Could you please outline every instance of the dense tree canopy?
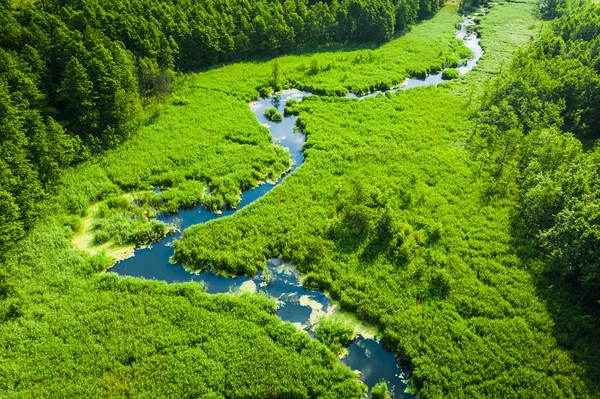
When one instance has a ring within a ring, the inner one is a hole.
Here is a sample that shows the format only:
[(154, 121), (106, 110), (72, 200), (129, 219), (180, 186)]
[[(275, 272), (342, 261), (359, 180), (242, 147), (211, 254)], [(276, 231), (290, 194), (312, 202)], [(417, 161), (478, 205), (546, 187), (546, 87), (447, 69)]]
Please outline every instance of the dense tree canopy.
[(519, 53), (508, 70), (499, 77), (489, 89), (480, 115), (481, 123), (478, 136), (481, 149), (480, 158), (484, 159), (496, 181), (494, 190), (498, 193), (519, 192), (522, 204), (518, 222), (526, 236), (535, 238), (546, 254), (549, 268), (563, 277), (581, 286), (584, 293), (600, 300), (600, 267), (599, 172), (600, 146), (585, 152), (582, 143), (589, 147), (600, 135), (600, 56), (597, 50), (600, 43), (600, 6), (585, 2), (569, 6), (555, 4), (556, 13), (563, 13), (528, 49)]

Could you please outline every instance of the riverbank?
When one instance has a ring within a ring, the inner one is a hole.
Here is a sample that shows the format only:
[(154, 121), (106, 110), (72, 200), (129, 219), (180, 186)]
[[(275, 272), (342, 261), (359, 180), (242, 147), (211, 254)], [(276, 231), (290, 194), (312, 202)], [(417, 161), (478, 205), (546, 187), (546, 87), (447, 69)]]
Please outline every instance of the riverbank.
[[(71, 247), (69, 240), (81, 226), (89, 206), (132, 191), (153, 196), (152, 188), (157, 185), (171, 189), (172, 203), (179, 205), (207, 188), (219, 199), (215, 204), (236, 203), (240, 189), (289, 168), (289, 156), (272, 145), (268, 132), (257, 124), (246, 103), (258, 94), (258, 87), (268, 84), (273, 73), (272, 63), (252, 64), (255, 75), (232, 74), (209, 72), (179, 79), (175, 95), (165, 103), (154, 108), (140, 124), (140, 130), (124, 145), (67, 172), (40, 221), (14, 251), (2, 254), (0, 329), (2, 368), (8, 372), (0, 373), (0, 389), (10, 396), (128, 396), (132, 397), (224, 395), (239, 392), (256, 397), (278, 391), (281, 395), (355, 398), (362, 397), (362, 387), (353, 373), (321, 345), (274, 316), (274, 303), (259, 296), (207, 296), (199, 284), (169, 284), (117, 277), (111, 273), (97, 273), (108, 266), (102, 252), (94, 256)], [(427, 23), (450, 39), (457, 16), (447, 10)], [(431, 44), (437, 53), (449, 42), (432, 35)], [(424, 29), (416, 29), (422, 43), (428, 38)], [(227, 92), (201, 87), (221, 85)], [(304, 59), (321, 59), (318, 53)], [(242, 64), (235, 67), (243, 74), (245, 68)]]
[[(311, 334), (321, 317), (329, 313), (328, 305), (329, 299), (322, 295), (318, 295), (319, 300), (313, 299), (315, 293), (299, 289), (299, 279), (294, 269), (283, 279), (278, 268), (271, 269), (273, 260), (267, 261), (265, 266), (259, 265), (255, 262), (238, 262), (236, 268), (217, 269), (218, 273), (234, 275), (244, 274), (252, 276), (258, 270), (254, 267), (265, 267), (262, 274), (275, 277), (271, 283), (263, 282), (257, 285), (253, 277), (236, 277), (228, 281), (211, 272), (199, 273), (205, 268), (210, 267), (211, 263), (202, 264), (195, 275), (188, 275), (182, 270), (170, 264), (173, 238), (167, 238), (157, 243), (151, 249), (136, 251), (140, 256), (117, 264), (111, 271), (123, 275), (174, 282), (190, 280), (202, 283), (210, 293), (230, 292), (236, 290), (252, 293), (258, 290), (274, 297), (278, 304), (278, 316)], [(381, 380), (386, 381), (390, 388), (397, 393), (395, 397), (401, 397), (408, 385), (398, 376), (407, 374), (400, 366), (394, 355), (384, 349), (380, 341), (362, 324), (345, 316), (344, 321), (351, 321), (357, 337), (346, 351), (342, 361), (360, 373), (360, 378), (371, 387)], [(285, 90), (270, 97), (250, 102), (250, 108), (260, 123), (268, 128), (274, 142), (284, 146), (290, 153), (293, 165), (290, 174), (304, 162), (303, 149), (305, 135), (296, 132), (297, 118), (294, 111), (296, 104), (312, 94), (295, 90)], [(181, 229), (235, 214), (236, 210), (228, 210), (225, 214), (212, 212), (201, 207), (186, 210), (162, 220), (178, 220)], [(465, 17), (456, 35), (473, 51), (473, 58), (460, 67), (462, 75), (470, 72), (482, 55), (476, 36), (467, 33), (466, 27), (473, 24), (471, 18)], [(386, 92), (387, 97), (398, 90), (406, 90), (421, 86), (435, 86), (443, 81), (441, 70), (423, 79), (408, 78), (401, 85)], [(269, 191), (262, 191), (258, 197), (256, 188), (243, 193), (239, 210), (266, 195)], [(266, 109), (286, 115), (280, 122), (272, 122), (266, 113)], [(373, 92), (361, 97), (351, 94), (344, 97), (364, 99), (384, 93)], [(369, 356), (364, 352), (367, 348), (378, 355)], [(275, 185), (283, 183), (281, 178)]]

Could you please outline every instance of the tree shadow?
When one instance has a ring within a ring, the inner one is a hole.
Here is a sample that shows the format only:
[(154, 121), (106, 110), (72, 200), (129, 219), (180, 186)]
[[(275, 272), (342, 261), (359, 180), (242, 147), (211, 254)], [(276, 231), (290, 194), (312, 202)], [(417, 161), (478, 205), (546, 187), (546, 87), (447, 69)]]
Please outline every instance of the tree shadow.
[(357, 221), (351, 217), (345, 216), (340, 220), (332, 224), (326, 232), (326, 238), (333, 242), (337, 251), (341, 253), (348, 254), (355, 253), (364, 243), (368, 238), (367, 232), (362, 231), (361, 227), (357, 225)]
[(552, 269), (541, 250), (537, 241), (522, 224), (520, 215), (517, 211), (513, 216), (512, 227), (513, 246), (522, 264), (531, 265), (542, 263), (544, 268), (535, 278), (537, 296), (542, 299), (554, 323), (553, 335), (559, 347), (567, 352), (571, 359), (585, 370), (585, 383), (593, 396), (600, 394), (600, 338), (600, 303), (574, 281), (568, 280)]
[(550, 273), (546, 273), (538, 279), (537, 291), (539, 296), (544, 299), (546, 306), (554, 321), (554, 335), (559, 346), (568, 352), (574, 362), (584, 367), (587, 381), (585, 381), (592, 392), (597, 395), (600, 391), (600, 341), (600, 308), (597, 302), (574, 288), (573, 284), (558, 279)]

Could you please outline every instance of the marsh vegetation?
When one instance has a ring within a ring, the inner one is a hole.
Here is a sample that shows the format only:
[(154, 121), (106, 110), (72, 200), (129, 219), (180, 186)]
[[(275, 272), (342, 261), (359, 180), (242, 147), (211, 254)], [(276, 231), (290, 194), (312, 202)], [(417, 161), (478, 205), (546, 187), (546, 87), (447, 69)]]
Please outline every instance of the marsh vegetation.
[[(460, 17), (456, 6), (433, 1), (409, 2), (387, 0), (214, 2), (83, 1), (75, 2), (0, 2), (0, 217), (0, 343), (0, 389), (8, 397), (235, 397), (361, 398), (368, 388), (337, 357), (355, 334), (342, 319), (324, 318), (316, 329), (317, 341), (276, 317), (276, 302), (262, 294), (207, 294), (201, 283), (170, 284), (103, 273), (114, 261), (103, 249), (111, 244), (147, 245), (175, 229), (155, 216), (199, 205), (218, 212), (239, 207), (241, 192), (281, 176), (291, 168), (290, 153), (274, 142), (247, 106), (251, 100), (289, 86), (319, 94), (286, 104), (285, 115), (293, 115), (306, 138), (303, 165), (256, 203), (228, 217), (189, 228), (175, 244), (175, 260), (196, 271), (207, 269), (229, 275), (254, 274), (275, 256), (294, 263), (307, 287), (323, 289), (345, 310), (380, 329), (385, 343), (412, 372), (411, 387), (423, 398), (462, 397), (600, 397), (598, 305), (600, 290), (598, 195), (598, 131), (600, 10), (590, 3), (543, 2), (541, 10), (535, 1), (489, 3), (489, 12), (476, 20), (485, 54), (473, 72), (460, 77), (460, 66), (473, 52), (452, 34)], [(397, 86), (409, 77), (421, 77), (444, 70), (448, 83), (360, 99), (342, 98), (348, 93), (362, 94)], [(98, 250), (90, 253), (72, 248), (69, 241), (84, 230)], [(384, 381), (369, 388), (373, 398), (391, 397)], [(284, 119), (280, 112), (268, 111), (270, 120)]]

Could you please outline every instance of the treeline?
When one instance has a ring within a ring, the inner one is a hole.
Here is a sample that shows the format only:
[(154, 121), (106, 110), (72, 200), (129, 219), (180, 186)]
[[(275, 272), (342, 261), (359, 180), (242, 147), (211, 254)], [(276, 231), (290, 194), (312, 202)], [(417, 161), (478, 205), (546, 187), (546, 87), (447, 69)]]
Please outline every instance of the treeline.
[(600, 146), (592, 144), (600, 135), (600, 55), (597, 50), (600, 44), (600, 6), (585, 2), (569, 7), (555, 3), (552, 9), (542, 8), (549, 15), (562, 14), (541, 37), (526, 50), (517, 55), (512, 64), (487, 92), (477, 136), (481, 150), (480, 155), (488, 165), (495, 182), (492, 193), (496, 195), (517, 194), (521, 202), (517, 223), (517, 227), (524, 237), (535, 241), (535, 247), (543, 251), (549, 273), (573, 284), (581, 290), (580, 294), (594, 300), (600, 299)]
[(320, 2), (301, 0), (273, 0), (153, 1), (145, 0), (111, 1), (81, 0), (77, 1), (47, 0), (36, 2), (18, 2), (0, 0), (0, 219), (3, 229), (0, 247), (21, 237), (40, 215), (38, 204), (66, 166), (89, 158), (91, 154), (117, 145), (127, 139), (131, 130), (128, 123), (145, 98), (169, 92), (173, 70), (187, 71), (236, 58), (259, 54), (273, 54), (299, 47), (346, 41), (385, 41), (391, 38), (395, 30), (403, 30), (421, 18), (431, 16), (441, 5), (441, 0), (348, 0)]

